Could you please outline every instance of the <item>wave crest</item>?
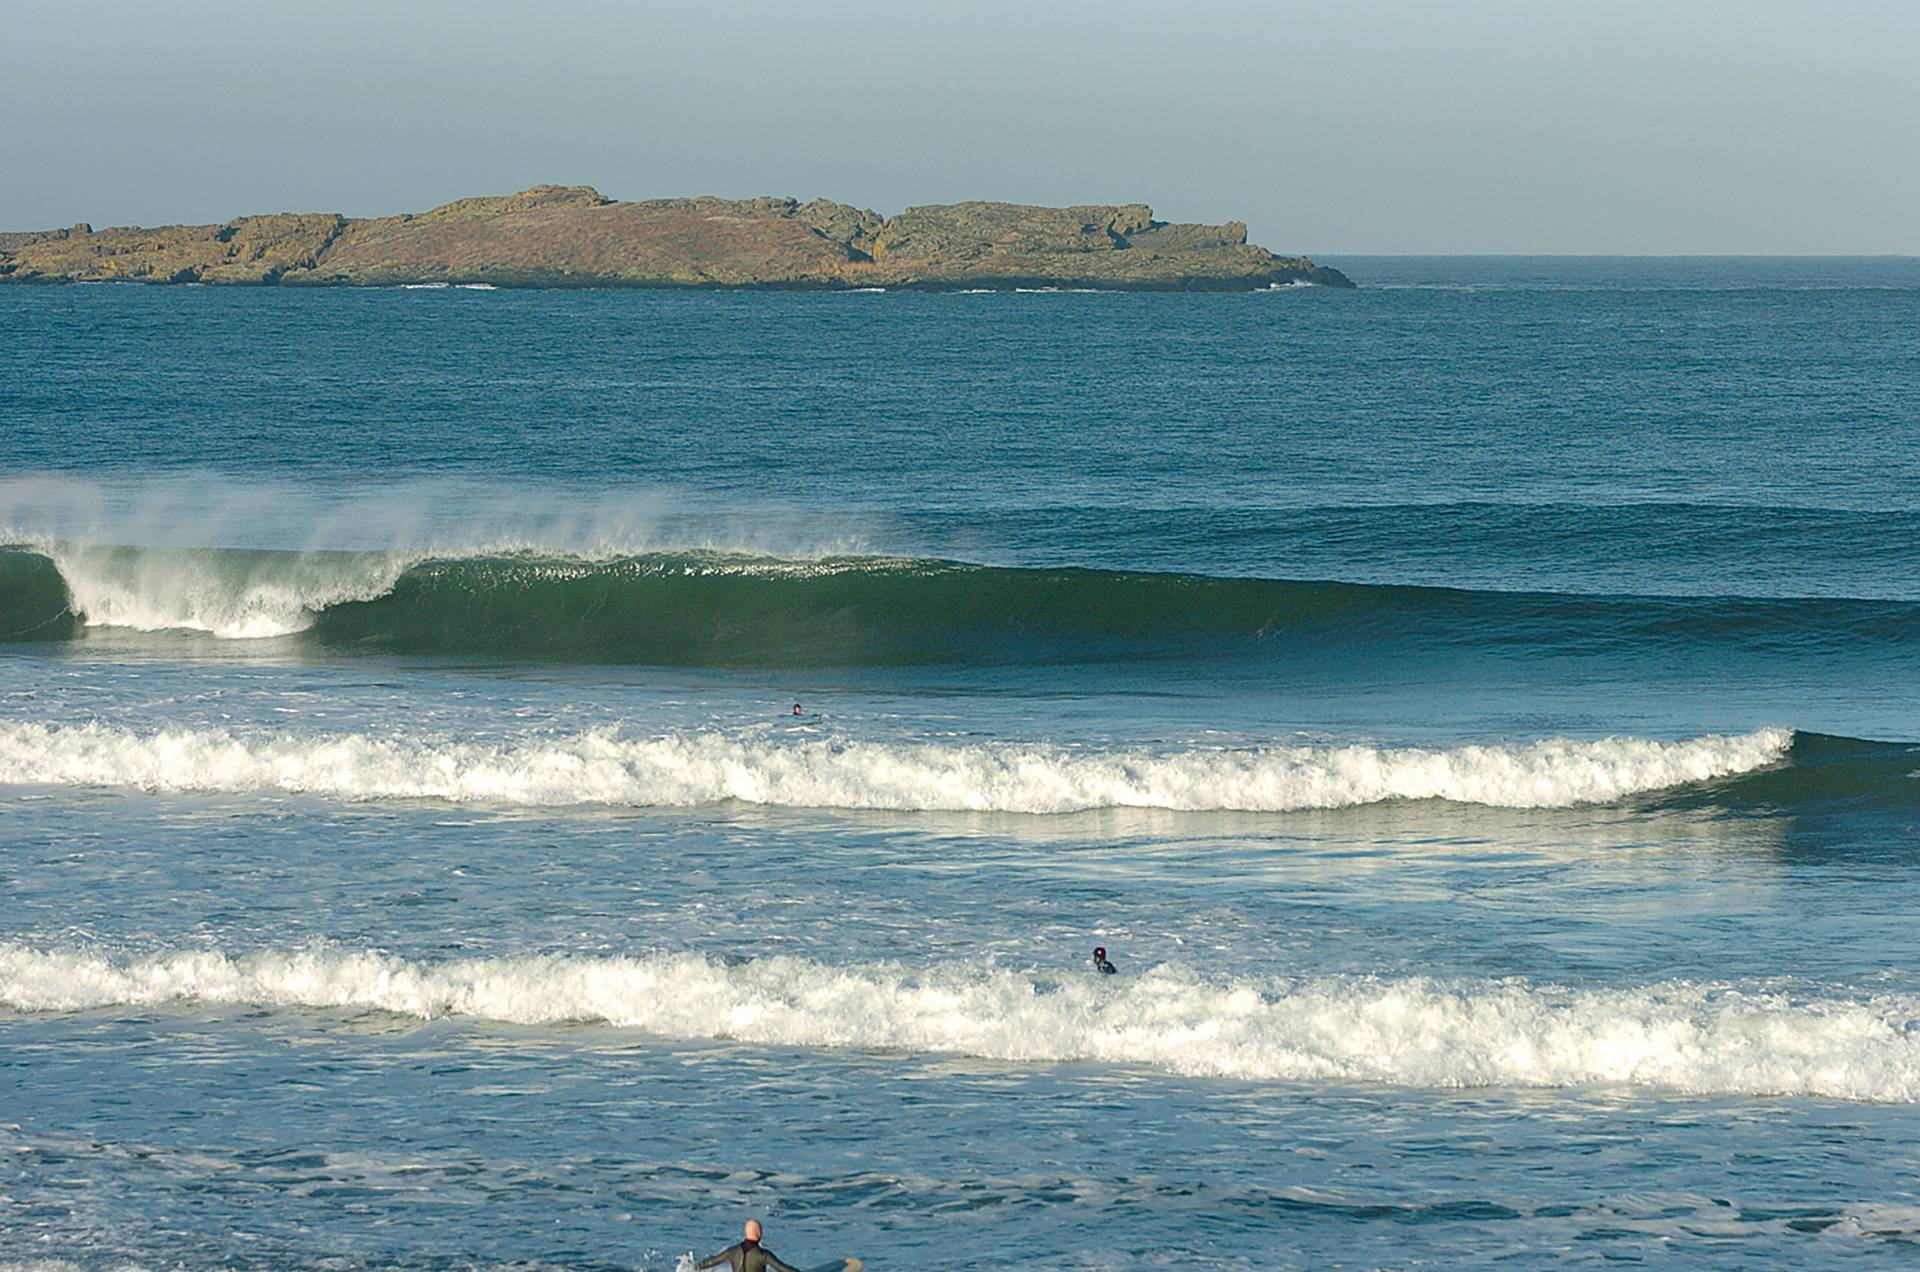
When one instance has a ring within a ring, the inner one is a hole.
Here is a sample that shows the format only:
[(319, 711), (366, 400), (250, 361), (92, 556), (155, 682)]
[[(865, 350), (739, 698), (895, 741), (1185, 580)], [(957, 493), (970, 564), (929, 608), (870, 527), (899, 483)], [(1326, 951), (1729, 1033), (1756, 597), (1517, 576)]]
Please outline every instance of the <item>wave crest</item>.
[(602, 1023), (678, 1040), (728, 1039), (763, 1045), (953, 1053), (1005, 1061), (1134, 1063), (1184, 1075), (1282, 1081), (1381, 1082), (1421, 1087), (1566, 1087), (1608, 1083), (1700, 1093), (1790, 1094), (1892, 1102), (1920, 1100), (1920, 1001), (1909, 995), (1814, 997), (1767, 988), (1673, 982), (1629, 989), (1568, 989), (1508, 980), (1455, 983), (1429, 978), (1344, 977), (1220, 982), (1171, 966), (1116, 980), (1076, 974), (1041, 976), (977, 964), (918, 969), (897, 964), (831, 965), (783, 956), (733, 964), (684, 953), (623, 957), (549, 956), (422, 963), (371, 952), (318, 948), (237, 955), (199, 950), (120, 960), (95, 951), (0, 944), (0, 1004), (23, 1013), (203, 1003), (286, 1008), (370, 1009), (425, 1019), (451, 1015), (518, 1024)]
[(1012, 568), (946, 561), (836, 555), (784, 558), (698, 550), (593, 556), (504, 547), (455, 551), (309, 552), (80, 546), (50, 542), (0, 549), (0, 639), (60, 640), (85, 626), (201, 632), (228, 639), (292, 637), (305, 647), (337, 652), (672, 666), (769, 667), (1060, 663), (1166, 657), (1273, 657), (1364, 641), (1637, 651), (1658, 643), (1906, 645), (1920, 639), (1920, 602), (1835, 598), (1652, 597), (1466, 591), (1444, 588), (1062, 568)]
[(327, 609), (346, 603), (368, 601), (388, 593), (418, 557), (401, 554), (327, 552), (279, 553), (57, 545), (41, 549), (55, 565), (69, 592), (71, 609), (90, 625), (146, 631), (196, 631), (227, 639), (256, 639), (283, 636), (309, 629)]
[(688, 806), (727, 801), (793, 807), (1051, 814), (1105, 808), (1278, 812), (1427, 799), (1520, 808), (1586, 805), (1747, 772), (1784, 759), (1794, 735), (1786, 728), (1668, 742), (1628, 738), (1428, 749), (1366, 746), (1095, 750), (1008, 743), (962, 745), (841, 739), (783, 739), (761, 731), (626, 738), (609, 731), (490, 744), (410, 736), (260, 734), (194, 729), (141, 733), (109, 725), (0, 724), (0, 783), (124, 787), (156, 791), (313, 793), (352, 800), (405, 799), (529, 806)]

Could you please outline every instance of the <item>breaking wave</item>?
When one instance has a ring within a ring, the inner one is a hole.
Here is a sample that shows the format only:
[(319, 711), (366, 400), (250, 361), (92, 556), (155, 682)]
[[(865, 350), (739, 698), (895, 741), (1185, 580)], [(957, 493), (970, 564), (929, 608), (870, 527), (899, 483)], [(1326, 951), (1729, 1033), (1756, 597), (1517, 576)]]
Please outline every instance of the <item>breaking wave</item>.
[(5, 608), (27, 620), (18, 629), (9, 621), (0, 635), (31, 638), (51, 631), (67, 634), (75, 623), (140, 631), (192, 631), (229, 639), (262, 639), (289, 635), (312, 627), (318, 617), (332, 607), (386, 595), (419, 556), (394, 553), (285, 552), (49, 545), (33, 550), (0, 550), (0, 594), (12, 603)]
[(1347, 807), (1393, 800), (1438, 800), (1517, 808), (1552, 808), (1604, 802), (1748, 773), (1785, 759), (1795, 735), (1785, 728), (1667, 742), (1628, 738), (1428, 749), (1358, 745), (1166, 750), (1074, 748), (1016, 743), (959, 744), (780, 737), (766, 730), (628, 738), (608, 730), (490, 744), (415, 736), (251, 734), (204, 728), (141, 732), (100, 724), (0, 723), (0, 783), (132, 788), (166, 792), (306, 792), (349, 800), (426, 799), (497, 805), (675, 807), (734, 801), (783, 807), (1049, 814), (1108, 808), (1276, 812)]
[(196, 632), (227, 639), (279, 639), (330, 652), (715, 667), (1045, 663), (1134, 658), (1254, 656), (1359, 641), (1489, 645), (1515, 649), (1632, 650), (1658, 644), (1825, 648), (1920, 644), (1920, 603), (1887, 600), (1571, 595), (1057, 568), (1017, 568), (865, 556), (774, 558), (705, 551), (592, 557), (535, 553), (316, 552), (41, 545), (0, 549), (0, 640), (72, 640), (90, 627)]
[(758, 1045), (958, 1054), (1008, 1062), (1094, 1062), (1142, 1065), (1184, 1075), (1292, 1082), (1376, 1082), (1428, 1088), (1623, 1085), (1697, 1093), (1785, 1094), (1887, 1102), (1920, 1100), (1920, 999), (1898, 993), (1855, 997), (1681, 981), (1630, 988), (1560, 988), (1511, 979), (1455, 982), (1418, 977), (1331, 977), (1220, 981), (1172, 966), (1117, 980), (1075, 973), (1042, 975), (983, 965), (826, 964), (784, 956), (732, 963), (685, 952), (621, 957), (552, 956), (428, 962), (327, 947), (235, 954), (200, 950), (122, 959), (90, 949), (47, 949), (0, 943), (0, 1006), (35, 1013), (202, 1004), (372, 1010), (425, 1019), (453, 1016), (519, 1024), (602, 1023), (675, 1040), (730, 1039)]

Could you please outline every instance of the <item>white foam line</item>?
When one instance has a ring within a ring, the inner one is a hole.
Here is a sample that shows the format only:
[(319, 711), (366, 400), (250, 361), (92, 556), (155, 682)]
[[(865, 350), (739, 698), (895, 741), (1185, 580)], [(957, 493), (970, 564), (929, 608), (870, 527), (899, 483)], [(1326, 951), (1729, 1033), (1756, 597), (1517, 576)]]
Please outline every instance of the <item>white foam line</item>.
[(50, 543), (39, 549), (51, 558), (68, 586), (74, 608), (88, 625), (148, 631), (177, 630), (205, 632), (228, 640), (279, 637), (308, 628), (327, 607), (344, 602), (369, 600), (385, 594), (422, 553), (353, 553), (267, 555), (181, 549), (134, 549)]
[(1070, 972), (1045, 976), (986, 965), (826, 964), (781, 956), (732, 965), (685, 952), (625, 957), (554, 956), (427, 962), (328, 947), (240, 954), (198, 950), (119, 959), (88, 948), (44, 949), (0, 942), (0, 1005), (26, 1014), (201, 1004), (376, 1010), (423, 1019), (454, 1016), (520, 1024), (596, 1022), (679, 1040), (729, 1039), (762, 1045), (955, 1053), (1007, 1062), (1125, 1062), (1193, 1076), (1313, 1082), (1379, 1082), (1431, 1088), (1626, 1085), (1696, 1093), (1784, 1094), (1895, 1102), (1920, 1100), (1920, 999), (1907, 995), (1809, 997), (1768, 988), (1670, 982), (1634, 988), (1572, 989), (1511, 980), (1451, 982), (1428, 978), (1332, 977), (1295, 980), (1211, 980), (1176, 966), (1114, 979)]
[(1783, 758), (1794, 736), (1787, 728), (1669, 742), (1625, 738), (1430, 749), (1363, 746), (1153, 751), (1138, 749), (1090, 750), (1008, 743), (963, 745), (774, 737), (759, 731), (626, 738), (611, 730), (489, 744), (410, 735), (241, 733), (209, 728), (140, 732), (98, 723), (77, 726), (0, 722), (0, 783), (135, 788), (151, 791), (312, 793), (352, 800), (407, 799), (527, 806), (691, 806), (731, 800), (790, 807), (1050, 813), (1119, 807), (1183, 810), (1285, 811), (1428, 799), (1520, 808), (1584, 805), (1749, 771)]
[[(444, 549), (427, 547), (381, 552), (254, 552), (183, 548), (136, 548), (67, 543), (38, 536), (11, 535), (0, 527), (0, 544), (19, 544), (50, 558), (68, 587), (74, 609), (89, 626), (147, 631), (190, 631), (239, 640), (279, 637), (306, 630), (331, 606), (385, 596), (410, 567), (437, 558), (452, 561), (546, 554), (537, 543), (506, 538)], [(812, 553), (774, 559), (700, 548), (684, 550), (692, 556), (707, 552), (716, 558), (706, 563), (685, 562), (679, 570), (687, 574), (775, 574), (803, 577), (814, 573), (889, 568), (900, 563), (875, 557), (827, 561), (845, 554), (824, 548)], [(554, 556), (552, 568), (590, 567), (637, 554), (609, 546)]]

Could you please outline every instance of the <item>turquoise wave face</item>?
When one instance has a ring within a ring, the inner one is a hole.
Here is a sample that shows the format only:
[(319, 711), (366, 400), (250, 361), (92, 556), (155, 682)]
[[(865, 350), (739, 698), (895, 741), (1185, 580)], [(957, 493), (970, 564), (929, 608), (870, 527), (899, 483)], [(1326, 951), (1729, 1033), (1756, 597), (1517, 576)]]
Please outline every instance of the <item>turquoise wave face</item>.
[(69, 639), (78, 633), (81, 623), (65, 581), (52, 560), (34, 551), (0, 548), (0, 641), (41, 641)]
[(1171, 658), (1270, 659), (1362, 643), (1403, 649), (1466, 646), (1635, 657), (1663, 648), (1907, 650), (1920, 640), (1920, 602), (1842, 598), (1653, 597), (1511, 592), (1077, 569), (1028, 569), (860, 556), (789, 560), (706, 553), (650, 554), (604, 559), (519, 554), (436, 557), (393, 554), (54, 547), (0, 551), (0, 636), (13, 641), (71, 639), (91, 626), (153, 632), (198, 632), (216, 639), (278, 639), (314, 651), (715, 668), (1042, 664)]
[(1907, 824), (1920, 806), (1920, 745), (1904, 742), (1886, 742), (1802, 732), (1796, 733), (1784, 763), (1764, 766), (1662, 794), (1651, 802), (1654, 807), (1677, 809), (1711, 808), (1756, 815), (1789, 812), (1805, 816), (1853, 817), (1878, 814), (1896, 819), (1886, 828), (1897, 836), (1895, 825)]

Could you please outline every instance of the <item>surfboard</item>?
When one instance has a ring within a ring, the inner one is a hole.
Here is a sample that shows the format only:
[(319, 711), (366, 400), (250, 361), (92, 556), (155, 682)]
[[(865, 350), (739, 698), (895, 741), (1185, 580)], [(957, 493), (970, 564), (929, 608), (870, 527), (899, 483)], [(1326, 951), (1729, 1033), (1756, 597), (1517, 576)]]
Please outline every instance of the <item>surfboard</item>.
[(811, 1269), (807, 1269), (806, 1272), (862, 1272), (863, 1264), (859, 1258), (846, 1258), (821, 1265)]

